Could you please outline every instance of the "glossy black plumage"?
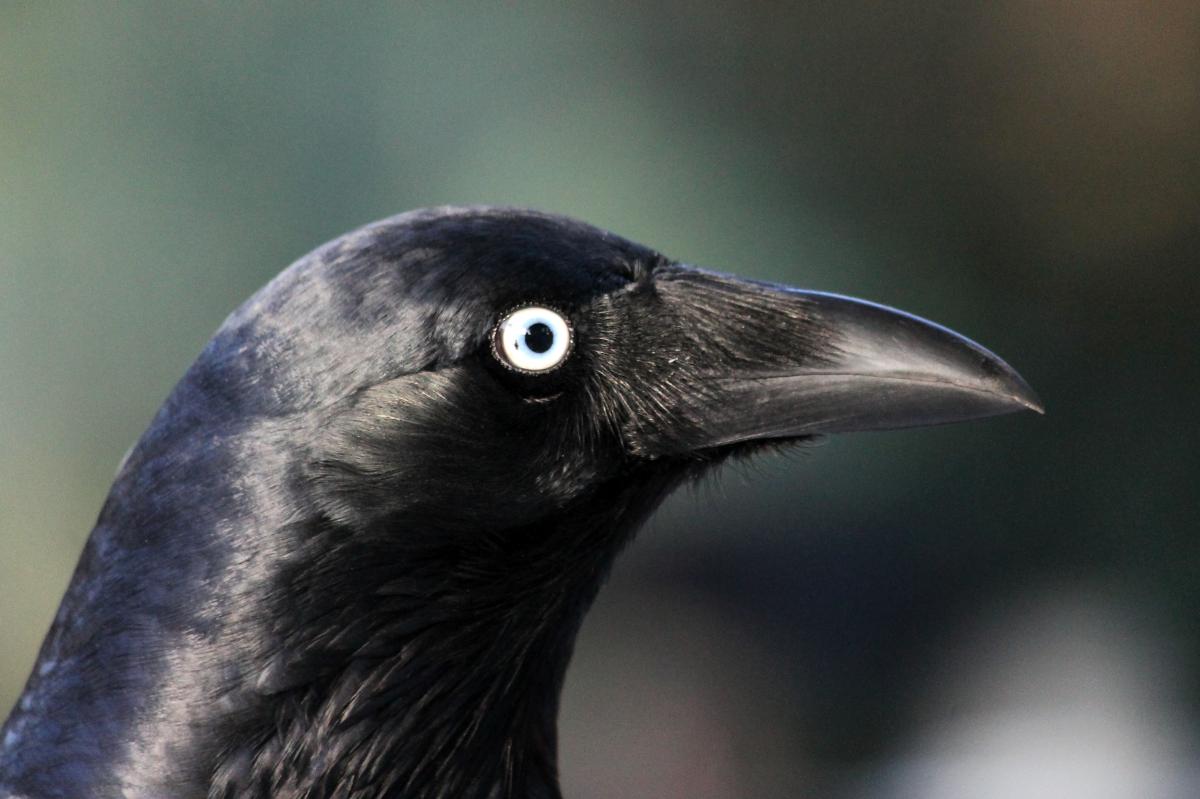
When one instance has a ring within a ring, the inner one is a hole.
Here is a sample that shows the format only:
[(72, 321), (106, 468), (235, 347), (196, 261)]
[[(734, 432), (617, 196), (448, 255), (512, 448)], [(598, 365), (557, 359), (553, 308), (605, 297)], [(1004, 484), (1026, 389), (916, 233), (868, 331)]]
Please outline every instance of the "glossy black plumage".
[[(122, 466), (26, 689), (0, 740), (0, 792), (31, 797), (556, 797), (555, 724), (558, 697), (576, 631), (616, 554), (658, 502), (679, 482), (763, 441), (792, 440), (823, 432), (952, 421), (1037, 406), (1027, 386), (994, 355), (946, 330), (879, 306), (744, 281), (679, 265), (639, 245), (571, 220), (524, 210), (428, 209), (376, 223), (328, 244), (290, 267), (229, 318), (171, 395)], [(564, 365), (545, 374), (518, 373), (496, 360), (490, 333), (506, 311), (532, 303), (560, 309), (574, 328), (574, 346)]]

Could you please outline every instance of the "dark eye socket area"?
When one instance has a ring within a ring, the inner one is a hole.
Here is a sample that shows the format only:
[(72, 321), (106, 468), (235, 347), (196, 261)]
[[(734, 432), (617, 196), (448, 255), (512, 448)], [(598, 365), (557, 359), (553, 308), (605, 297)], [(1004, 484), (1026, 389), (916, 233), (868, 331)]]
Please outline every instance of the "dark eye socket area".
[(538, 305), (529, 305), (511, 311), (503, 316), (495, 328), (492, 339), (492, 351), (495, 359), (510, 369), (527, 374), (536, 374), (548, 372), (557, 368), (569, 357), (573, 346), (573, 329), (565, 315), (554, 309)]

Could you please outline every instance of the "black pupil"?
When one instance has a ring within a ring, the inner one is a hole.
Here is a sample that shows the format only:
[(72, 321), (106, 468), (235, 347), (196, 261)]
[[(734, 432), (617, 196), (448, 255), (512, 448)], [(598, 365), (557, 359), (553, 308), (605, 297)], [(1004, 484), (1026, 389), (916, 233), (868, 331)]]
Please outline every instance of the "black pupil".
[(550, 327), (544, 323), (536, 322), (527, 328), (525, 335), (525, 343), (529, 350), (535, 353), (541, 354), (546, 352), (552, 347), (554, 335)]

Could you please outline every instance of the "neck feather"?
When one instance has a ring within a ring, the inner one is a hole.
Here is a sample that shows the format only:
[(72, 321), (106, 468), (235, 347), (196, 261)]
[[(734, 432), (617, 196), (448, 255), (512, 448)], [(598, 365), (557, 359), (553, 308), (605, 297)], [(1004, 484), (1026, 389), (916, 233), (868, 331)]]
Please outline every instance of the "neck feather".
[[(557, 799), (556, 720), (561, 685), (579, 625), (623, 543), (677, 480), (667, 469), (623, 479), (552, 518), (518, 529), (443, 533), (430, 518), (402, 514), (356, 530), (320, 519), (298, 520), (292, 511), (273, 516), (256, 508), (254, 528), (226, 516), (211, 529), (194, 524), (204, 516), (181, 501), (159, 515), (134, 501), (136, 485), (117, 486), (87, 547), (23, 698), (3, 729), (7, 745), (0, 749), (0, 788), (33, 795), (190, 795), (268, 797), (456, 797)], [(210, 502), (238, 489), (235, 481), (217, 480), (211, 490), (187, 493)]]

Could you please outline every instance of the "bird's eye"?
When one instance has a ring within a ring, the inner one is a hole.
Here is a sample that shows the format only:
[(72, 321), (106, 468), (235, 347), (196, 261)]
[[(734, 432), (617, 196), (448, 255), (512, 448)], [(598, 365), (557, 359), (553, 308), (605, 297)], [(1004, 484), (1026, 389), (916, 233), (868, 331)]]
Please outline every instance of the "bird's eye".
[(530, 306), (511, 312), (497, 326), (493, 340), (493, 347), (496, 357), (511, 368), (525, 372), (546, 372), (560, 365), (570, 353), (572, 342), (572, 332), (569, 321), (557, 312), (541, 306)]

